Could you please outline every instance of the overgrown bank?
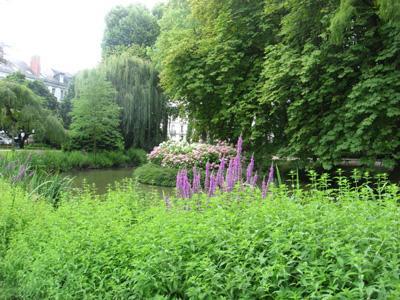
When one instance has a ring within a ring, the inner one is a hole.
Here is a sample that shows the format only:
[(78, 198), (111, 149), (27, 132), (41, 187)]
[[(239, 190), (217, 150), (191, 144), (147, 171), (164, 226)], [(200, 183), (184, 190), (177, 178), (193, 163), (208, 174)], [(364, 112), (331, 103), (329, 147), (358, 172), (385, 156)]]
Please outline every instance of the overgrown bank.
[(22, 190), (0, 180), (1, 197), (0, 206), (0, 294), (6, 299), (24, 298), (33, 299), (60, 298), (123, 298), (198, 299), (202, 298), (257, 299), (263, 298), (294, 299), (333, 297), (351, 299), (396, 299), (400, 297), (399, 261), (400, 229), (399, 186), (382, 184), (351, 188), (343, 177), (339, 189), (333, 189), (322, 180), (306, 191), (299, 189), (291, 190), (284, 186), (272, 189), (263, 201), (259, 190), (250, 188), (209, 198), (203, 194), (185, 200), (166, 199), (166, 203), (153, 194), (138, 193), (131, 181), (104, 196), (104, 201), (98, 201), (87, 193), (64, 199), (56, 210), (40, 199), (34, 201)]
[(92, 153), (77, 151), (66, 152), (53, 150), (37, 151), (6, 151), (3, 153), (0, 152), (0, 159), (7, 161), (10, 163), (17, 161), (22, 162), (28, 162), (33, 169), (51, 172), (62, 172), (74, 169), (99, 168), (104, 168), (130, 166), (137, 166), (146, 162), (146, 154), (144, 150), (138, 149), (131, 149), (125, 152), (120, 151)]

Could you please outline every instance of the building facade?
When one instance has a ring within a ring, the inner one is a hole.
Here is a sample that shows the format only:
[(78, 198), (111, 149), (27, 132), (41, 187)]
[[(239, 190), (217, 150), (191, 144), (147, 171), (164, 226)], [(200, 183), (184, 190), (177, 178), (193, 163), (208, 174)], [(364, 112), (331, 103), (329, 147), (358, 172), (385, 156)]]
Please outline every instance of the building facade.
[(66, 95), (68, 89), (68, 85), (72, 77), (70, 74), (53, 69), (45, 74), (41, 71), (40, 56), (33, 56), (29, 65), (22, 61), (16, 60), (6, 59), (4, 51), (4, 45), (0, 43), (0, 79), (4, 78), (13, 73), (19, 72), (25, 76), (27, 80), (40, 80), (44, 83), (51, 93), (55, 96), (58, 101), (62, 101)]
[(187, 139), (188, 122), (187, 120), (180, 117), (176, 117), (176, 118), (171, 117), (169, 118), (168, 129), (168, 139), (176, 141), (186, 141)]

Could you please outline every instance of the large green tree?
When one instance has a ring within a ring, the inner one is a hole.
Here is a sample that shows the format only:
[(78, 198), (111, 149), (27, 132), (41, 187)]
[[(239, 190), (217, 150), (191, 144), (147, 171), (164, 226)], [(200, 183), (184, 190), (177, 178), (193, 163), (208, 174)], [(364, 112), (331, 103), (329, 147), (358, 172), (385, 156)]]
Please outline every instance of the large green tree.
[(256, 100), (258, 96), (257, 89), (260, 84), (265, 43), (270, 38), (269, 31), (265, 28), (264, 11), (264, 4), (260, 1), (248, 1), (245, 6), (241, 1), (236, 0), (226, 1), (194, 1), (176, 0), (170, 2), (160, 22), (161, 32), (154, 53), (154, 59), (160, 69), (161, 82), (167, 93), (175, 99), (180, 100), (187, 108), (191, 119), (195, 121), (195, 129), (207, 133), (210, 138), (218, 138), (234, 140), (243, 132), (246, 137), (250, 137), (257, 115), (258, 106)]
[(126, 148), (133, 147), (150, 149), (165, 139), (167, 119), (166, 106), (166, 99), (163, 94), (158, 85), (158, 74), (150, 62), (133, 56), (126, 52), (120, 54), (109, 56), (100, 67), (117, 92), (116, 100), (118, 105), (122, 108), (121, 113), (121, 129), (124, 139)]
[(168, 95), (184, 104), (197, 131), (203, 131), (211, 138), (234, 139), (242, 132), (255, 152), (278, 151), (288, 156), (319, 159), (326, 167), (330, 167), (345, 157), (359, 157), (369, 163), (382, 158), (388, 166), (400, 161), (400, 139), (399, 132), (400, 108), (399, 86), (400, 46), (400, 2), (391, 0), (364, 1), (360, 0), (272, 0), (258, 1), (224, 0), (218, 1), (196, 0), (170, 0), (160, 22), (161, 32), (153, 52), (153, 58), (160, 71), (161, 83)]
[[(156, 17), (152, 15), (150, 11), (145, 6), (138, 4), (134, 5), (126, 6), (118, 6), (112, 9), (106, 16), (106, 28), (104, 33), (102, 46), (103, 54), (106, 56), (111, 53), (120, 52), (121, 47), (124, 49), (128, 48), (134, 45), (138, 48), (145, 48), (153, 45), (154, 44), (159, 33), (159, 29)], [(135, 50), (143, 52), (145, 50)]]
[(72, 117), (72, 121), (70, 129), (71, 139), (71, 149), (81, 149), (95, 152), (99, 150), (112, 150), (121, 149), (122, 145), (122, 138), (119, 129), (119, 117), (120, 109), (115, 102), (116, 92), (111, 83), (107, 81), (104, 74), (97, 70), (82, 72), (76, 79), (76, 97), (73, 101)]
[[(13, 136), (20, 135), (19, 146), (23, 148), (28, 137), (35, 132), (35, 140), (39, 142), (44, 142), (56, 146), (60, 146), (65, 139), (66, 135), (61, 124), (55, 115), (44, 107), (44, 99), (38, 96), (25, 85), (23, 81), (15, 81), (15, 75), (11, 77), (0, 81), (0, 128), (4, 129)], [(23, 132), (23, 137), (19, 134)]]

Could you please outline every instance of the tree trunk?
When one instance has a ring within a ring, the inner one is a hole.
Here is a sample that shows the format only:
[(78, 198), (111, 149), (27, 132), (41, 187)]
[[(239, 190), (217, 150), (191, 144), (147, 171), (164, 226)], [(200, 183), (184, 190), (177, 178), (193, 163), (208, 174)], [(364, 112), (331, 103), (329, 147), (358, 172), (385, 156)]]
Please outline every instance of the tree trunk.
[(20, 149), (24, 149), (25, 143), (25, 142), (29, 137), (29, 135), (27, 134), (25, 134), (24, 137), (19, 136), (18, 142)]

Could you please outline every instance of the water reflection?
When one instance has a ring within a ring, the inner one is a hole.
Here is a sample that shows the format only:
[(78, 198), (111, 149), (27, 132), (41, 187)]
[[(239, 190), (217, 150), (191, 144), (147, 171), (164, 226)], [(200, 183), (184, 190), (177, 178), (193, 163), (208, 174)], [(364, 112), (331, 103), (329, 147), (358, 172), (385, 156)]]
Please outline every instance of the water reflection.
[[(65, 173), (66, 175), (74, 178), (72, 184), (74, 188), (83, 188), (83, 185), (86, 184), (91, 186), (95, 186), (95, 190), (98, 195), (101, 195), (106, 193), (109, 187), (113, 188), (117, 182), (121, 182), (123, 180), (127, 178), (132, 178), (134, 168), (121, 168), (117, 169), (102, 169), (80, 170), (76, 170)], [(142, 191), (147, 192), (153, 192), (155, 191), (161, 194), (162, 196), (163, 192), (167, 195), (171, 195), (174, 190), (173, 188), (152, 186), (138, 183), (137, 187)]]

